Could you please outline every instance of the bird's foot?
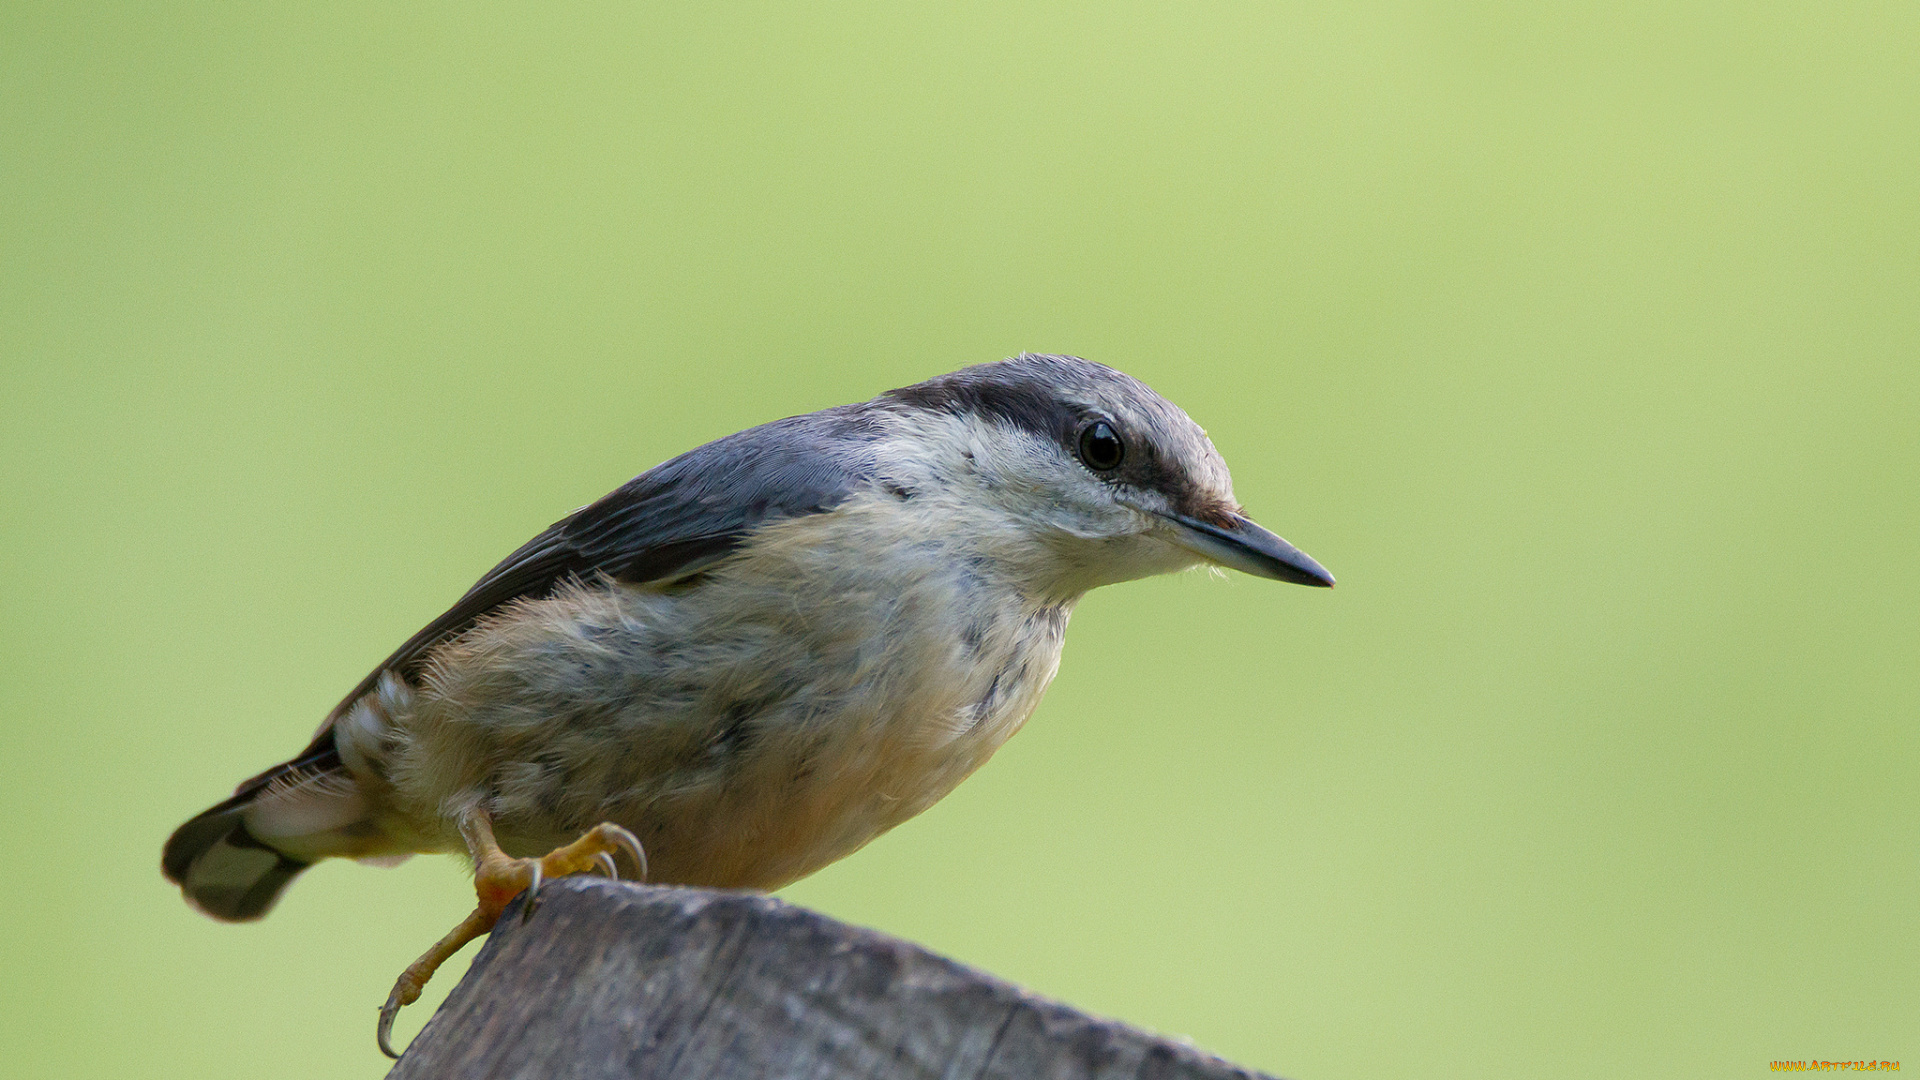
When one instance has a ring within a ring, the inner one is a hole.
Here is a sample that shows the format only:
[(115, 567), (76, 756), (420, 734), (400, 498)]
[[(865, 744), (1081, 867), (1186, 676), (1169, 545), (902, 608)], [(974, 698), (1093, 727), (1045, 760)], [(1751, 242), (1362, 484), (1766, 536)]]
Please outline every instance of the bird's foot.
[(599, 871), (616, 880), (620, 879), (615, 856), (624, 852), (638, 871), (636, 880), (647, 880), (647, 861), (643, 847), (633, 833), (617, 824), (601, 823), (572, 842), (537, 859), (514, 859), (496, 850), (485, 855), (476, 867), (476, 890), (481, 911), (491, 911), (496, 919), (515, 895), (528, 893), (521, 914), (522, 922), (531, 917), (538, 904), (540, 885), (545, 879)]
[(644, 848), (630, 831), (612, 823), (599, 824), (576, 840), (537, 859), (509, 857), (497, 846), (486, 818), (476, 811), (460, 825), (475, 859), (475, 888), (478, 902), (475, 910), (402, 973), (379, 1013), (377, 1041), (382, 1052), (395, 1060), (399, 1057), (390, 1044), (391, 1027), (399, 1009), (416, 1001), (438, 967), (472, 940), (490, 931), (515, 895), (527, 894), (520, 919), (528, 919), (537, 906), (539, 887), (544, 879), (599, 870), (617, 880), (619, 876), (615, 855), (625, 852), (639, 871), (637, 880), (646, 880), (647, 864)]

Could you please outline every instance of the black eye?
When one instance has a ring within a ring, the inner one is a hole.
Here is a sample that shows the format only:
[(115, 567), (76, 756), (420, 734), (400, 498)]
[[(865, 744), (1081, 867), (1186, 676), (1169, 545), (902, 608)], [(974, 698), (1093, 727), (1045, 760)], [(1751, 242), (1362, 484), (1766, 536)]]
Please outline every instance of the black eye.
[(1087, 466), (1097, 471), (1109, 471), (1119, 466), (1125, 457), (1125, 446), (1111, 424), (1105, 421), (1098, 421), (1083, 429), (1079, 438), (1079, 455)]

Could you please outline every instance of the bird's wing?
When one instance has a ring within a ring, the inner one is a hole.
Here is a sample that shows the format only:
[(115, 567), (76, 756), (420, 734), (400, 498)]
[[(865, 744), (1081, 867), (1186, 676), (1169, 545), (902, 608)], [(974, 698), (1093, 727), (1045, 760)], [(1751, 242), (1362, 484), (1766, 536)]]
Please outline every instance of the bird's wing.
[(880, 433), (869, 412), (854, 405), (778, 420), (712, 442), (655, 467), (549, 527), (483, 576), (454, 606), (416, 633), (371, 673), (334, 710), (316, 742), (329, 741), (330, 724), (390, 671), (409, 679), (417, 675), (431, 650), (512, 601), (545, 597), (566, 582), (603, 576), (633, 585), (690, 575), (728, 555), (760, 526), (776, 520), (831, 510), (873, 473), (871, 446)]

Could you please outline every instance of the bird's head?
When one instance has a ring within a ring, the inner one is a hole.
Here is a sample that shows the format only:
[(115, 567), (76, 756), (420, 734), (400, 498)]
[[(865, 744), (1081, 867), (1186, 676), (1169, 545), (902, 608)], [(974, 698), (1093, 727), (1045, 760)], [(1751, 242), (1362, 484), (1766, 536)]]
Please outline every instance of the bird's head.
[(908, 451), (895, 455), (894, 472), (917, 477), (981, 512), (967, 518), (992, 534), (981, 538), (1050, 593), (1077, 595), (1092, 587), (1209, 563), (1276, 580), (1326, 587), (1334, 578), (1311, 558), (1246, 517), (1234, 497), (1228, 468), (1208, 437), (1184, 412), (1141, 382), (1114, 369), (1075, 357), (1025, 354), (1008, 360), (975, 366), (888, 393), (877, 401), (893, 414)]

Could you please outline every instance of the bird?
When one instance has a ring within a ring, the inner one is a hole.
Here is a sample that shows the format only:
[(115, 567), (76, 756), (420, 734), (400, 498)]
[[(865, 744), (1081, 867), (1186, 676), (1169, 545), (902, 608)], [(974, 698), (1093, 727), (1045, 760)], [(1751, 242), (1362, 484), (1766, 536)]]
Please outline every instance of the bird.
[(1076, 356), (1020, 353), (847, 404), (754, 426), (664, 462), (556, 523), (513, 552), (352, 688), (301, 753), (241, 783), (232, 796), (183, 823), (165, 843), (161, 868), (193, 907), (219, 921), (260, 919), (301, 871), (328, 857), (391, 864), (417, 853), (465, 853), (474, 864), (476, 909), (402, 973), (380, 1011), (376, 1044), (391, 1057), (390, 1026), (446, 958), (492, 928), (511, 899), (558, 875), (597, 872), (665, 884), (773, 891), (845, 856), (942, 799), (1024, 725), (1057, 671), (1070, 613), (1091, 588), (1199, 566), (1224, 567), (1283, 582), (1331, 588), (1335, 579), (1312, 558), (1243, 514), (1221, 454), (1187, 413), (1126, 373)]

